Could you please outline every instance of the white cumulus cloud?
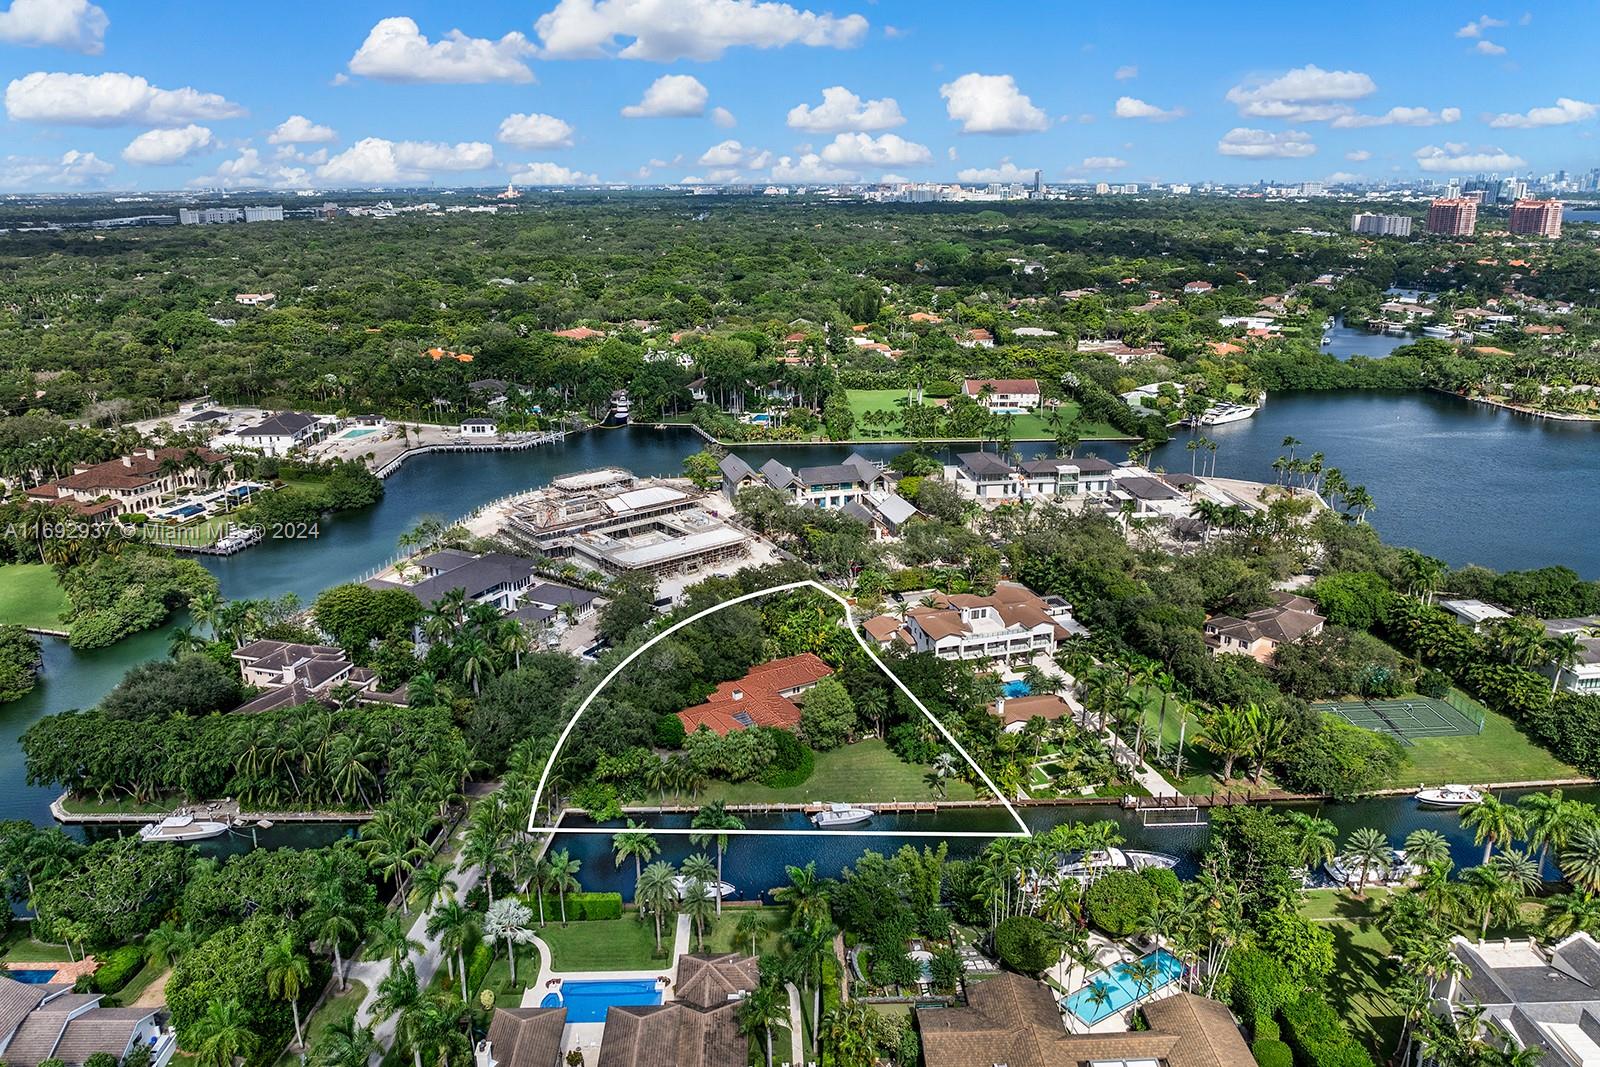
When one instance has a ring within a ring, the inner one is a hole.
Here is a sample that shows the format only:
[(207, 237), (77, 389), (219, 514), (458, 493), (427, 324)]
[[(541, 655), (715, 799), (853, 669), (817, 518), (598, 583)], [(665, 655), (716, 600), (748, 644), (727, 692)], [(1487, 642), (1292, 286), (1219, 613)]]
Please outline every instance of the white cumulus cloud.
[(1116, 117), (1126, 119), (1148, 119), (1154, 121), (1167, 121), (1181, 117), (1186, 113), (1183, 108), (1165, 109), (1130, 96), (1122, 96), (1116, 102), (1114, 110)]
[(510, 179), (513, 184), (527, 186), (562, 185), (582, 185), (597, 184), (599, 179), (596, 174), (576, 170), (551, 162), (532, 162), (518, 165), (520, 169), (515, 170)]
[(1508, 22), (1485, 15), (1467, 23), (1457, 30), (1455, 36), (1459, 38), (1480, 38), (1486, 29), (1506, 27)]
[(786, 123), (791, 128), (821, 133), (830, 133), (842, 131), (875, 131), (888, 129), (902, 125), (906, 120), (894, 98), (865, 100), (844, 86), (832, 86), (822, 90), (822, 103), (815, 107), (802, 103), (789, 110)]
[(1526, 166), (1526, 159), (1494, 147), (1473, 149), (1462, 143), (1448, 143), (1443, 146), (1425, 145), (1413, 154), (1421, 170), (1436, 172), (1507, 171)]
[(1220, 154), (1248, 158), (1303, 158), (1315, 154), (1316, 146), (1310, 141), (1310, 135), (1302, 131), (1292, 130), (1277, 132), (1241, 127), (1231, 130), (1218, 141), (1217, 150)]
[[(537, 19), (535, 27), (547, 58), (597, 58), (610, 56), (667, 63), (685, 59), (703, 61), (719, 59), (727, 49), (736, 47), (775, 48), (794, 45), (849, 49), (864, 41), (869, 22), (857, 13), (843, 17), (800, 10), (787, 3), (746, 0), (559, 0), (554, 9)], [(617, 50), (625, 38), (629, 43)]]
[(573, 143), (574, 128), (564, 120), (547, 114), (537, 113), (526, 114), (514, 113), (502, 120), (498, 132), (498, 141), (526, 148), (569, 148)]
[(56, 159), (12, 155), (0, 159), (0, 187), (31, 191), (47, 191), (56, 189), (103, 185), (105, 180), (115, 169), (113, 165), (99, 158), (92, 152), (69, 150)]
[(1479, 54), (1488, 55), (1501, 55), (1505, 54), (1507, 50), (1505, 47), (1487, 39), (1483, 39), (1478, 41), (1474, 47)]
[(242, 148), (236, 157), (222, 162), (214, 173), (196, 177), (188, 183), (191, 187), (256, 188), (294, 188), (309, 185), (311, 176), (306, 169), (281, 163), (273, 164), (262, 159), (257, 149), (247, 146)]
[(177, 163), (213, 145), (213, 134), (209, 128), (191, 124), (185, 127), (151, 130), (139, 135), (124, 148), (121, 156), (125, 161), (138, 165), (168, 165)]
[(1561, 96), (1554, 106), (1532, 108), (1527, 113), (1504, 113), (1487, 118), (1488, 125), (1495, 128), (1535, 128), (1569, 124), (1590, 120), (1600, 113), (1600, 105)]
[(299, 114), (295, 114), (290, 116), (275, 129), (267, 138), (268, 143), (281, 144), (329, 143), (337, 140), (337, 133), (330, 127), (318, 124)]
[(932, 154), (926, 146), (904, 139), (893, 133), (883, 134), (875, 138), (867, 133), (839, 133), (833, 141), (821, 149), (820, 155), (826, 162), (835, 164), (882, 167), (924, 164), (932, 163)]
[(155, 126), (175, 126), (194, 121), (232, 118), (247, 114), (243, 108), (220, 95), (185, 87), (171, 90), (154, 87), (143, 77), (114, 72), (93, 75), (35, 72), (10, 82), (5, 93), (6, 112), (12, 120), (77, 125), (109, 126), (132, 124)]
[(471, 37), (454, 28), (436, 42), (430, 41), (411, 17), (399, 16), (380, 19), (347, 64), (351, 73), (387, 81), (441, 83), (531, 82), (534, 77), (523, 59), (537, 51), (522, 33), (513, 31), (498, 40)]
[(1010, 134), (1045, 130), (1049, 125), (1049, 119), (1044, 110), (1034, 105), (1028, 96), (1021, 92), (1012, 75), (991, 75), (968, 73), (940, 87), (940, 93), (947, 103), (949, 118), (962, 123), (962, 133)]
[(0, 13), (0, 42), (24, 46), (49, 46), (94, 55), (103, 53), (105, 32), (110, 21), (103, 9), (85, 0), (12, 0), (9, 9)]
[(855, 172), (828, 163), (815, 153), (806, 153), (796, 157), (782, 156), (772, 165), (770, 176), (772, 180), (808, 183), (821, 183), (853, 180), (857, 176)]
[(1120, 169), (1128, 165), (1127, 160), (1114, 156), (1091, 156), (1083, 159), (1081, 169), (1088, 171), (1098, 171)]
[(693, 117), (703, 114), (710, 93), (699, 80), (689, 75), (665, 75), (658, 78), (646, 89), (640, 103), (621, 108), (621, 114), (628, 118), (661, 117)]
[(1356, 162), (1362, 162), (1372, 158), (1372, 154), (1369, 150), (1359, 149), (1346, 152), (1344, 157), (1349, 161)]
[(1397, 125), (1422, 127), (1453, 123), (1460, 120), (1462, 113), (1460, 108), (1443, 108), (1436, 112), (1424, 107), (1408, 107), (1396, 106), (1381, 114), (1346, 114), (1335, 118), (1331, 124), (1334, 128), (1362, 128), (1376, 126)]
[(1236, 105), (1241, 115), (1299, 121), (1325, 121), (1350, 113), (1349, 105), (1341, 102), (1364, 98), (1377, 90), (1376, 84), (1368, 74), (1354, 71), (1331, 71), (1309, 64), (1272, 78), (1239, 84), (1229, 89), (1224, 99)]
[(965, 183), (992, 182), (1032, 182), (1034, 174), (1033, 169), (1025, 169), (1017, 167), (1010, 159), (1003, 159), (997, 166), (965, 168), (957, 172), (957, 180)]
[(318, 176), (327, 181), (354, 184), (382, 184), (423, 181), (435, 172), (473, 171), (490, 167), (494, 163), (492, 146), (482, 142), (464, 142), (453, 145), (437, 142), (398, 141), (370, 137), (365, 138), (330, 159), (317, 169)]
[(720, 128), (731, 128), (737, 125), (737, 120), (731, 111), (724, 107), (719, 106), (711, 110), (710, 116), (712, 123)]

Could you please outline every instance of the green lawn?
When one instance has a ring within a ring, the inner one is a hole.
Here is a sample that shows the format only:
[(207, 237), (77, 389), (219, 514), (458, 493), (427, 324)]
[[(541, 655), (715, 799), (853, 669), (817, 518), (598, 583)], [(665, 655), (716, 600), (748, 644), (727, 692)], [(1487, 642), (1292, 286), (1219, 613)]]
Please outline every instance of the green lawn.
[[(816, 753), (814, 774), (799, 786), (779, 789), (765, 786), (757, 782), (711, 782), (693, 802), (701, 804), (718, 798), (730, 804), (794, 803), (842, 801), (876, 802), (933, 800), (934, 796), (924, 778), (930, 767), (903, 762), (879, 739), (868, 739), (832, 751)], [(976, 795), (972, 786), (964, 781), (948, 780), (948, 798), (954, 800), (973, 799)]]
[(62, 630), (66, 627), (59, 616), (71, 606), (51, 567), (44, 564), (14, 564), (0, 567), (0, 623), (42, 629)]
[(757, 956), (774, 952), (780, 947), (783, 933), (789, 923), (789, 909), (785, 907), (743, 907), (726, 907), (723, 914), (706, 933), (706, 947), (708, 952), (717, 953), (733, 952), (750, 953), (750, 938), (737, 936), (736, 927), (742, 916), (754, 912), (763, 920), (763, 929), (756, 936)]
[(148, 814), (161, 814), (170, 813), (177, 802), (175, 798), (159, 798), (142, 804), (128, 797), (112, 797), (102, 801), (94, 797), (74, 794), (62, 805), (68, 813), (83, 814), (133, 813)]
[(1482, 711), (1484, 718), (1483, 734), (1414, 739), (1413, 745), (1404, 749), (1409, 762), (1396, 772), (1393, 787), (1411, 787), (1421, 784), (1513, 782), (1584, 778), (1585, 773), (1561, 761), (1518, 729), (1510, 719), (1487, 709), (1458, 690), (1454, 695), (1457, 703)]
[(115, 1000), (124, 1005), (131, 1005), (149, 986), (166, 973), (167, 968), (152, 962), (147, 962), (144, 967), (131, 978), (124, 987), (115, 994)]
[[(511, 977), (509, 960), (502, 947), (495, 956), (480, 986), (474, 992), (474, 1001), (478, 991), (488, 989), (494, 992), (497, 1007), (509, 1008), (520, 1007), (525, 989), (529, 983), (538, 979), (539, 956), (531, 946), (520, 946), (517, 951), (517, 973), (515, 979)], [(442, 969), (436, 979), (441, 985), (459, 993), (459, 978), (453, 983)]]
[[(847, 391), (848, 405), (856, 419), (855, 436), (860, 439), (901, 440), (901, 432), (898, 422), (889, 426), (865, 425), (863, 419), (868, 412), (885, 410), (898, 413), (907, 397), (907, 390), (881, 389), (865, 390), (851, 389)], [(1017, 415), (1013, 425), (1013, 440), (1017, 442), (1030, 440), (1049, 441), (1054, 437), (1045, 418), (1037, 414)], [(1125, 436), (1105, 422), (1087, 422), (1079, 424), (1082, 439), (1120, 439)], [(1062, 404), (1062, 418), (1069, 422), (1079, 414), (1079, 405), (1069, 401)]]
[[(308, 1047), (314, 1046), (321, 1035), (333, 1025), (354, 1014), (367, 992), (367, 987), (359, 981), (352, 981), (348, 989), (342, 992), (337, 991), (324, 1002), (317, 1011), (305, 1020), (305, 1036)], [(291, 1052), (287, 1048), (277, 1062), (281, 1065), (299, 1064), (301, 1058), (298, 1052)]]
[(154, 544), (177, 544), (193, 546), (210, 545), (220, 537), (229, 523), (238, 521), (235, 515), (210, 515), (200, 521), (181, 526), (164, 523), (147, 523), (140, 531), (140, 537)]
[(38, 941), (30, 937), (19, 935), (5, 943), (4, 949), (0, 953), (0, 958), (7, 962), (20, 963), (35, 963), (66, 962), (71, 959), (66, 946)]
[(1383, 890), (1369, 890), (1364, 900), (1344, 891), (1328, 890), (1302, 894), (1302, 912), (1333, 934), (1336, 963), (1328, 981), (1330, 1001), (1358, 1039), (1362, 1040), (1382, 1060), (1393, 1052), (1398, 1041), (1401, 1023), (1397, 1008), (1387, 992), (1394, 980), (1390, 943), (1378, 929), (1375, 919), (1377, 906), (1385, 894)]
[(535, 931), (551, 950), (553, 969), (557, 971), (592, 970), (642, 970), (665, 965), (673, 931), (663, 923), (663, 957), (655, 957), (654, 924), (640, 922), (631, 911), (621, 919), (574, 922), (565, 927), (553, 922)]

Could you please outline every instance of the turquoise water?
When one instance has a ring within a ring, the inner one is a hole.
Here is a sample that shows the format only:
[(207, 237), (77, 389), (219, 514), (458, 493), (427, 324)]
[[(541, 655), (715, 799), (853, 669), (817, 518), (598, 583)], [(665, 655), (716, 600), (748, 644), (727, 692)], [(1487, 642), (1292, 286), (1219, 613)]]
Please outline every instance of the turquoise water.
[(541, 1006), (546, 1008), (566, 1006), (568, 1024), (603, 1022), (610, 1007), (616, 1005), (658, 1005), (662, 1003), (662, 996), (656, 981), (652, 980), (615, 980), (563, 981), (560, 993), (549, 993), (541, 1000)]
[(6, 976), (20, 983), (34, 985), (41, 985), (48, 984), (54, 979), (58, 972), (53, 969), (10, 969), (5, 972)]
[[(1178, 980), (1184, 972), (1184, 965), (1178, 958), (1163, 949), (1157, 949), (1141, 957), (1141, 961), (1155, 964), (1157, 969), (1153, 982), (1148, 986), (1137, 983), (1129, 975), (1131, 963), (1118, 963), (1108, 970), (1102, 972), (1063, 1000), (1063, 1005), (1085, 1024), (1091, 1025), (1123, 1010), (1136, 1001)], [(1101, 990), (1110, 995), (1104, 1002), (1098, 1003), (1089, 995), (1093, 989)]]
[(1019, 679), (1005, 683), (1002, 689), (1003, 695), (1009, 699), (1031, 695), (1031, 688), (1026, 682)]
[(348, 430), (338, 436), (342, 439), (354, 439), (378, 432), (378, 427), (368, 427)]

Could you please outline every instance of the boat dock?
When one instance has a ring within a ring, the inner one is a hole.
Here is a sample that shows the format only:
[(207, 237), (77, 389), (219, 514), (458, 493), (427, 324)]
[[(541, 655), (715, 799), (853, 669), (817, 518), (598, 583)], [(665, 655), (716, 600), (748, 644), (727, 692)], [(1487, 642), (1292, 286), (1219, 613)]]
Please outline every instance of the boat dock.
[(175, 541), (159, 540), (150, 543), (162, 545), (179, 552), (218, 556), (230, 556), (260, 542), (264, 537), (264, 528), (260, 526), (238, 527), (234, 532), (208, 544), (189, 543), (180, 539)]
[[(286, 811), (258, 812), (244, 811), (235, 799), (183, 806), (198, 819), (253, 824), (264, 820), (275, 824), (284, 823), (367, 822), (374, 816), (370, 811), (343, 812), (323, 811)], [(64, 793), (51, 802), (50, 813), (59, 824), (67, 825), (140, 826), (159, 821), (173, 812), (169, 810), (150, 812), (73, 812), (66, 807), (71, 798), (70, 793)]]
[[(962, 807), (975, 808), (998, 807), (990, 802), (979, 801), (859, 802), (859, 806), (869, 808), (876, 814), (936, 814), (942, 809)], [(800, 813), (808, 816), (828, 809), (831, 802), (805, 802), (801, 803), (728, 804), (724, 807), (729, 813), (762, 815), (771, 814)], [(626, 806), (622, 808), (623, 814), (693, 814), (701, 810), (702, 805), (672, 804), (649, 806)], [(565, 813), (587, 815), (582, 808), (568, 808)]]
[(548, 444), (561, 442), (573, 431), (562, 429), (532, 433), (508, 435), (505, 439), (484, 442), (452, 441), (421, 445), (407, 449), (375, 468), (373, 473), (380, 478), (386, 478), (399, 469), (410, 458), (427, 453), (464, 452), (520, 451)]

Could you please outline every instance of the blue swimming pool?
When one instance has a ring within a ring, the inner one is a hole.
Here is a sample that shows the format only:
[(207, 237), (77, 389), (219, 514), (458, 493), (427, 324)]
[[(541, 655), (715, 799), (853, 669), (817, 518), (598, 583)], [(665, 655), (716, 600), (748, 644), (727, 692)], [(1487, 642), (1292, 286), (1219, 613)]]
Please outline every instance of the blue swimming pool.
[(375, 427), (367, 427), (348, 430), (338, 436), (344, 439), (356, 439), (377, 432), (379, 428)]
[(1063, 1006), (1084, 1023), (1091, 1025), (1125, 1009), (1136, 1001), (1178, 980), (1184, 972), (1184, 965), (1178, 958), (1162, 948), (1142, 956), (1140, 961), (1155, 965), (1151, 978), (1145, 983), (1136, 982), (1130, 974), (1134, 964), (1128, 962), (1120, 963), (1094, 976), (1086, 984), (1062, 1000)]
[(655, 979), (643, 980), (608, 980), (564, 981), (560, 993), (547, 993), (541, 1002), (542, 1007), (567, 1007), (567, 1023), (604, 1022), (608, 1008), (614, 1005), (657, 1005), (662, 1003), (662, 996)]
[(1031, 687), (1026, 682), (1019, 679), (1005, 683), (1002, 691), (1004, 696), (1009, 699), (1031, 695)]
[(189, 504), (171, 510), (168, 514), (174, 517), (183, 518), (193, 517), (204, 513), (205, 509), (202, 505), (196, 504)]
[(6, 976), (16, 981), (26, 984), (42, 985), (50, 983), (57, 975), (57, 970), (51, 969), (9, 969), (5, 971)]

